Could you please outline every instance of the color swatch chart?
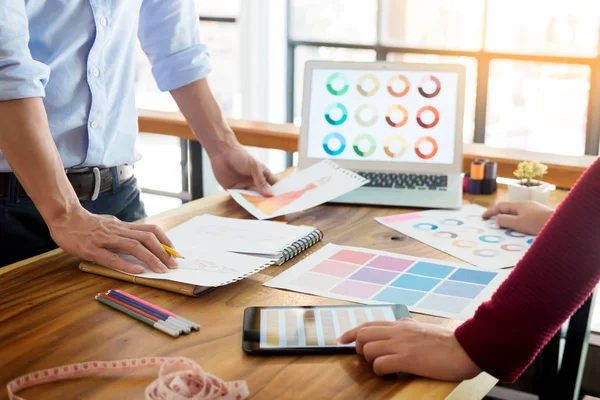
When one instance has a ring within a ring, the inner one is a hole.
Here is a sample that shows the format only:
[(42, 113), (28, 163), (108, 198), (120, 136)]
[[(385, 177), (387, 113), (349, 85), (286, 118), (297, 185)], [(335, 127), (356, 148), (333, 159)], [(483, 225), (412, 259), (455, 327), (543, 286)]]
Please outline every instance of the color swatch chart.
[(476, 205), (469, 205), (457, 210), (435, 210), (377, 218), (377, 221), (395, 230), (476, 266), (486, 269), (500, 269), (514, 266), (522, 257), (533, 242), (535, 237), (511, 230), (502, 228), (497, 225), (495, 218), (486, 221), (481, 217), (486, 208)]
[[(389, 306), (369, 307), (333, 307), (329, 308), (321, 307), (313, 309), (298, 308), (294, 309), (286, 308), (261, 308), (260, 331), (260, 347), (265, 348), (290, 347), (313, 347), (342, 346), (337, 344), (336, 339), (349, 330), (366, 322), (373, 321), (395, 321), (393, 310)], [(353, 343), (346, 346), (354, 346)]]
[(405, 304), (410, 311), (463, 320), (472, 316), (479, 305), (490, 298), (495, 290), (508, 275), (508, 271), (483, 271), (466, 265), (361, 248), (334, 245), (329, 244), (265, 284), (266, 286), (366, 304)]
[(458, 74), (453, 72), (344, 70), (314, 69), (312, 75), (308, 136), (308, 157), (371, 161), (430, 162), (438, 164), (452, 164), (454, 156), (457, 105)]

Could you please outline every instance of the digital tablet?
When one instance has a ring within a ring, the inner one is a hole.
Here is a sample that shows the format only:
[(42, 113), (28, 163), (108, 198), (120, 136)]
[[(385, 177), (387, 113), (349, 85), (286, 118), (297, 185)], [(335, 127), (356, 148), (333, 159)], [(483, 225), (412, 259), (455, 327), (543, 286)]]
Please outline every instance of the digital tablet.
[(355, 353), (355, 344), (343, 345), (337, 344), (336, 339), (349, 330), (366, 322), (373, 321), (394, 321), (404, 318), (411, 318), (405, 305), (391, 304), (389, 305), (315, 306), (287, 307), (251, 307), (245, 309), (244, 318), (243, 349), (246, 353), (254, 355), (267, 355)]

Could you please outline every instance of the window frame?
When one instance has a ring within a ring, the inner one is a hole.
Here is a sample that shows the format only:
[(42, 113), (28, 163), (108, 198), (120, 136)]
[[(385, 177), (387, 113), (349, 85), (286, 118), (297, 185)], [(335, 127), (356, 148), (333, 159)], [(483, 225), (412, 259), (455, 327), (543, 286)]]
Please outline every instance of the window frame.
[(377, 30), (376, 41), (374, 45), (315, 41), (309, 40), (297, 40), (292, 37), (293, 26), (293, 12), (291, 0), (287, 0), (287, 41), (288, 45), (287, 68), (287, 121), (292, 123), (294, 119), (295, 95), (294, 81), (296, 76), (295, 65), (295, 53), (298, 46), (311, 47), (331, 47), (348, 49), (375, 50), (377, 61), (386, 61), (388, 54), (392, 53), (466, 57), (474, 58), (477, 62), (477, 75), (476, 100), (473, 143), (485, 143), (489, 76), (491, 62), (495, 60), (506, 60), (545, 63), (556, 63), (574, 65), (582, 65), (590, 67), (590, 87), (588, 99), (585, 146), (584, 155), (598, 156), (600, 149), (600, 28), (599, 30), (598, 53), (595, 58), (507, 53), (490, 52), (485, 50), (485, 39), (487, 31), (487, 17), (489, 5), (489, 0), (485, 0), (483, 14), (483, 19), (481, 37), (482, 49), (478, 51), (438, 49), (429, 49), (414, 47), (398, 47), (381, 45), (381, 19), (383, 0), (377, 0), (378, 9), (377, 16)]

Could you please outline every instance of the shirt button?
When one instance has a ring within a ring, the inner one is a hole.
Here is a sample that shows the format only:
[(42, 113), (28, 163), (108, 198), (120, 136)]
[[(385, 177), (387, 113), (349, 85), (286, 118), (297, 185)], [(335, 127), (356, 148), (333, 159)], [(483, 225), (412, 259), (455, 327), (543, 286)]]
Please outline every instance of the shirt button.
[(95, 68), (92, 71), (92, 75), (97, 78), (98, 76), (99, 78), (100, 73), (99, 69)]
[(101, 17), (100, 20), (101, 27), (102, 26), (106, 26), (107, 24), (107, 19), (105, 17)]
[(98, 121), (94, 120), (90, 123), (91, 128), (95, 129), (96, 128), (97, 128), (99, 124)]

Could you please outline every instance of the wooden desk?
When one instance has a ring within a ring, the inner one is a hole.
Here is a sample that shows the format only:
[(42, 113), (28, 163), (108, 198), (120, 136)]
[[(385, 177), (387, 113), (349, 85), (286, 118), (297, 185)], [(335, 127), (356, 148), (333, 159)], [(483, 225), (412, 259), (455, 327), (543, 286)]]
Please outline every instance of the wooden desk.
[[(241, 348), (243, 309), (248, 306), (333, 304), (344, 304), (340, 301), (264, 287), (262, 283), (294, 264), (270, 268), (250, 278), (216, 290), (199, 298), (191, 298), (84, 273), (77, 269), (78, 261), (57, 250), (24, 262), (0, 269), (0, 391), (2, 399), (7, 395), (4, 389), (10, 379), (29, 372), (75, 362), (134, 358), (144, 356), (185, 356), (196, 360), (206, 370), (226, 380), (246, 379), (254, 399), (294, 398), (337, 398), (460, 399), (480, 399), (496, 384), (496, 380), (484, 373), (472, 380), (461, 383), (440, 382), (417, 377), (402, 379), (380, 379), (373, 374), (370, 366), (357, 356), (281, 357), (257, 358), (245, 356)], [(324, 205), (305, 212), (284, 217), (289, 223), (316, 226), (325, 232), (325, 243), (360, 246), (430, 258), (457, 261), (452, 257), (374, 222), (373, 217), (413, 211), (409, 209), (331, 205)], [(123, 289), (203, 324), (201, 332), (173, 339), (96, 302), (93, 296), (109, 289)], [(23, 391), (20, 395), (27, 399), (51, 399), (74, 398), (97, 399), (118, 398), (137, 399), (143, 397), (143, 389), (157, 374), (153, 371), (147, 375), (116, 379), (102, 377), (49, 384)], [(147, 220), (169, 229), (197, 215), (205, 213), (237, 217), (250, 217), (247, 213), (224, 193), (194, 202)], [(413, 313), (416, 320), (455, 327), (459, 325), (458, 321)], [(488, 207), (496, 200), (496, 196), (465, 196), (465, 203), (477, 203)], [(564, 197), (565, 192), (554, 192), (551, 200), (556, 204)], [(505, 197), (505, 190), (501, 189), (500, 198)]]

